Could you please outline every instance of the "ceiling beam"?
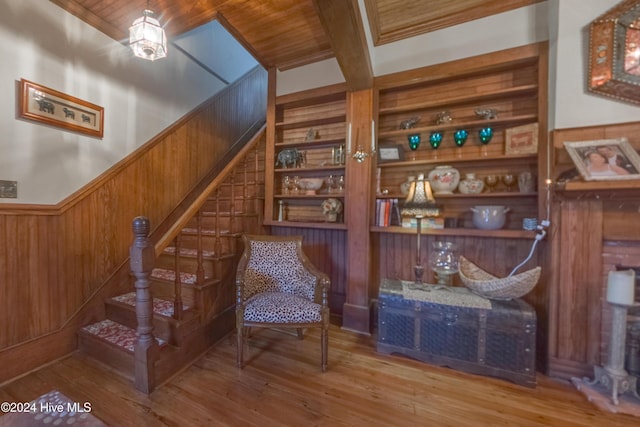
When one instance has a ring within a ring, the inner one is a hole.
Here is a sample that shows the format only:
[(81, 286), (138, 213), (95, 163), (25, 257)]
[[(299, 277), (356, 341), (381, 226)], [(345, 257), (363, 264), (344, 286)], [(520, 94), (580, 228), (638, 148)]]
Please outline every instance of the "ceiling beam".
[(345, 78), (348, 89), (354, 91), (371, 88), (373, 84), (373, 73), (362, 21), (356, 0), (313, 0), (320, 20), (329, 38), (341, 70)]

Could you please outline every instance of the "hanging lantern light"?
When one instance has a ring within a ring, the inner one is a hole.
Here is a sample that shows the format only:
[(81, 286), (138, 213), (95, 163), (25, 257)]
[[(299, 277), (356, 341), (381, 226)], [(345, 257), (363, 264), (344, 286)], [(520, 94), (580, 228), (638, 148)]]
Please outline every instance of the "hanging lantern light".
[(135, 20), (130, 28), (130, 44), (135, 56), (152, 61), (166, 57), (167, 53), (167, 42), (165, 32), (158, 20), (153, 17), (153, 11), (147, 8), (143, 13), (143, 16)]

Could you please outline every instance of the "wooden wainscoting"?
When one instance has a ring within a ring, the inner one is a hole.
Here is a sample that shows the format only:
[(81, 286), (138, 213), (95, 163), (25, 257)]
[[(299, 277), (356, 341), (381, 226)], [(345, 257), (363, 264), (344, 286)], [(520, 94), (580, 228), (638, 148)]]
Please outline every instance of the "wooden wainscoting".
[[(103, 298), (119, 293), (132, 284), (125, 269), (119, 269), (128, 262), (128, 250), (133, 238), (131, 224), (134, 217), (141, 214), (149, 217), (153, 229), (158, 226), (223, 158), (235, 142), (242, 139), (246, 131), (264, 123), (267, 105), (255, 100), (266, 99), (266, 73), (259, 67), (241, 80), (199, 107), (76, 193), (54, 206), (15, 205), (7, 204), (0, 205), (0, 240), (4, 243), (0, 249), (1, 280), (0, 287), (0, 382), (4, 381), (64, 355), (76, 348), (76, 329), (103, 316)], [(116, 271), (121, 275), (107, 288), (103, 287)]]

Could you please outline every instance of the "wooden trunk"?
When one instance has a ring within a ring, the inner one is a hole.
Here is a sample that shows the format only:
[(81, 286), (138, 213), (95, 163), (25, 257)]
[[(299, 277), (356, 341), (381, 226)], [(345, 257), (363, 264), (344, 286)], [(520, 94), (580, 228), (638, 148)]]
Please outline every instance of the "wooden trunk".
[(536, 382), (535, 359), (536, 314), (533, 308), (521, 299), (505, 301), (490, 300), (490, 308), (468, 307), (413, 300), (403, 295), (403, 282), (395, 280), (383, 280), (379, 298), (378, 351), (386, 353), (399, 353), (426, 362), (449, 367), (471, 373), (503, 378), (525, 386), (534, 387)]

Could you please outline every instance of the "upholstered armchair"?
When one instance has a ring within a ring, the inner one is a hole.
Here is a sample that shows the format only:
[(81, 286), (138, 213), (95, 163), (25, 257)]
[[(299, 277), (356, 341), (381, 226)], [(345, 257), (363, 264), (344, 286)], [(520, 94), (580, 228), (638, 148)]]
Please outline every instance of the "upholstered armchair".
[(244, 251), (237, 268), (236, 285), (237, 366), (241, 369), (244, 365), (243, 349), (249, 330), (254, 327), (269, 328), (292, 328), (297, 330), (298, 339), (302, 339), (304, 328), (321, 328), (321, 366), (324, 373), (327, 368), (328, 330), (330, 313), (327, 303), (327, 294), (330, 284), (329, 277), (313, 266), (302, 250), (302, 236), (271, 236), (243, 235)]

